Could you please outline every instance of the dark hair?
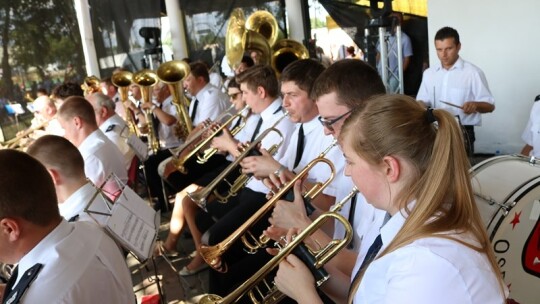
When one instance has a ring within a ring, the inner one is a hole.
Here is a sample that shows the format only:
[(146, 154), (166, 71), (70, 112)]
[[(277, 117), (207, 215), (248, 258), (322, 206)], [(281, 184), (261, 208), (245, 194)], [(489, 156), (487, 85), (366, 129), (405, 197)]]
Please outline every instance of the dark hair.
[(379, 75), (376, 70), (363, 61), (354, 59), (343, 59), (329, 66), (316, 80), (311, 92), (311, 99), (316, 100), (323, 95), (329, 94), (335, 92), (337, 96), (337, 100), (338, 104), (343, 104), (352, 109), (363, 106), (365, 100), (377, 95), (385, 94), (386, 90)]
[(53, 181), (49, 173), (46, 169), (39, 161), (27, 154), (19, 151), (8, 149), (0, 150), (0, 186), (0, 219), (8, 217), (11, 218), (21, 218), (33, 224), (41, 226), (46, 226), (60, 219), (57, 198)]
[(52, 91), (52, 95), (56, 98), (65, 99), (71, 96), (79, 96), (83, 97), (84, 93), (80, 85), (72, 82), (66, 82), (55, 87)]
[(258, 87), (263, 87), (269, 97), (274, 98), (278, 96), (279, 92), (278, 83), (275, 72), (270, 66), (266, 65), (256, 65), (247, 69), (238, 75), (236, 77), (236, 81), (241, 84), (244, 83), (247, 85), (248, 89), (252, 91), (256, 91)]
[(285, 82), (290, 81), (294, 82), (301, 90), (306, 92), (309, 94), (314, 83), (317, 78), (324, 70), (324, 66), (320, 63), (312, 59), (301, 59), (303, 60), (298, 60), (291, 63), (285, 68), (281, 74), (281, 83)]
[(254, 62), (252, 58), (250, 56), (246, 55), (244, 55), (241, 60), (241, 63), (245, 63), (247, 67), (251, 67), (254, 66)]
[(205, 81), (207, 84), (209, 81), (209, 76), (208, 69), (206, 64), (201, 62), (199, 62), (189, 63), (190, 67), (191, 73), (195, 78), (202, 77)]
[(240, 84), (238, 83), (234, 77), (231, 77), (227, 85), (227, 88), (238, 88), (238, 89), (240, 88)]
[(454, 38), (456, 45), (460, 44), (460, 40), (458, 32), (454, 28), (448, 27), (444, 27), (440, 29), (439, 29), (436, 34), (435, 36), (435, 40), (443, 40), (449, 38)]
[(62, 174), (64, 178), (77, 178), (85, 176), (84, 165), (84, 161), (82, 156), (78, 149), (68, 140), (62, 137), (53, 135), (45, 135), (34, 141), (28, 148), (27, 153), (38, 160), (47, 168), (53, 168), (57, 170)]
[(346, 48), (347, 53), (348, 53), (352, 55), (356, 54), (355, 53), (355, 49), (354, 46), (350, 46)]
[(73, 96), (66, 99), (58, 111), (58, 115), (64, 119), (67, 120), (77, 116), (86, 123), (92, 126), (98, 127), (97, 126), (94, 109), (92, 105), (85, 98), (77, 96)]

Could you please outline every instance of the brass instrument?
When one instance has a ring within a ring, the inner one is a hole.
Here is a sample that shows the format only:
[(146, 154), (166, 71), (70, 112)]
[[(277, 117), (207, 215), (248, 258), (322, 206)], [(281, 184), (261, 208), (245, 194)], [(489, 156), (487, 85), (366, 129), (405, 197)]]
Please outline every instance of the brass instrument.
[[(224, 128), (226, 128), (237, 118), (242, 119), (239, 125), (234, 128), (230, 131), (231, 135), (234, 136), (240, 132), (244, 127), (246, 123), (247, 117), (241, 115), (249, 110), (249, 106), (247, 105), (233, 116), (230, 117), (227, 121), (222, 124), (211, 134), (203, 141), (198, 145), (199, 150), (212, 140), (214, 138), (218, 136), (222, 133)], [(219, 151), (215, 148), (207, 148), (203, 153), (197, 156), (197, 163), (202, 164), (206, 163), (213, 155)]]
[(276, 132), (281, 138), (280, 142), (271, 146), (268, 150), (270, 154), (274, 154), (281, 146), (283, 141), (283, 137), (280, 131), (276, 127), (284, 118), (288, 116), (288, 113), (286, 113), (276, 121), (272, 127), (259, 134), (257, 137), (248, 147), (244, 148), (240, 155), (209, 184), (205, 187), (197, 191), (192, 192), (188, 192), (188, 195), (201, 209), (206, 210), (206, 203), (209, 195), (213, 193), (215, 195), (219, 202), (226, 203), (229, 198), (236, 195), (244, 186), (251, 177), (246, 174), (241, 174), (231, 185), (229, 182), (230, 188), (227, 195), (220, 195), (216, 189), (220, 182), (223, 181), (227, 182), (226, 177), (239, 166), (240, 162), (253, 151), (256, 151), (257, 146), (266, 136), (272, 132)]
[[(159, 81), (157, 75), (152, 70), (144, 69), (133, 75), (132, 82), (140, 87), (143, 102), (147, 104), (151, 103), (151, 93), (150, 89)], [(145, 116), (148, 127), (148, 131), (147, 135), (149, 147), (153, 151), (154, 155), (159, 149), (159, 143), (155, 135), (154, 131), (154, 127), (152, 123), (152, 113), (150, 109), (145, 109)]]
[(99, 78), (93, 75), (91, 76), (87, 76), (84, 80), (82, 85), (81, 86), (82, 91), (83, 89), (84, 95), (85, 96), (87, 96), (93, 93), (100, 92), (101, 92), (100, 82)]
[(261, 63), (266, 64), (270, 64), (271, 60), (270, 56), (271, 52), (271, 47), (266, 38), (261, 34), (255, 31), (246, 29), (246, 23), (244, 14), (242, 10), (236, 7), (231, 13), (225, 39), (225, 48), (226, 56), (229, 66), (234, 69), (240, 62), (246, 50), (254, 50), (261, 53)]
[(132, 102), (128, 99), (128, 95), (129, 87), (132, 83), (133, 73), (126, 71), (121, 71), (112, 75), (111, 81), (118, 89), (122, 105), (126, 116), (125, 118), (128, 124), (129, 129), (131, 133), (137, 135), (135, 136), (140, 136), (139, 131), (130, 110), (126, 105), (127, 102)]
[[(219, 132), (217, 130), (208, 136), (209, 137), (204, 138), (205, 133), (210, 132), (211, 124), (206, 127), (201, 129), (196, 133), (190, 136), (190, 138), (182, 145), (176, 148), (170, 150), (173, 156), (173, 163), (176, 169), (183, 174), (187, 174), (188, 172), (184, 165), (189, 159), (200, 152), (214, 137), (218, 136)], [(224, 118), (229, 118), (220, 126), (219, 131), (226, 127), (237, 117), (242, 117), (242, 112), (250, 107), (247, 106), (242, 110), (234, 114), (230, 112), (234, 109), (234, 105), (232, 105), (216, 119), (216, 122), (221, 122)], [(198, 155), (197, 158), (198, 158), (197, 162), (201, 164), (205, 163), (216, 152), (212, 153), (213, 149), (209, 148), (203, 152), (202, 156)], [(234, 128), (231, 133), (234, 137), (245, 125), (245, 118), (243, 121), (238, 127)], [(182, 152), (189, 148), (190, 149), (189, 153), (182, 155)], [(196, 146), (192, 148), (192, 147), (196, 142)]]
[(192, 130), (192, 121), (188, 114), (188, 103), (183, 91), (182, 81), (190, 74), (190, 67), (185, 61), (179, 60), (173, 60), (161, 64), (157, 70), (157, 76), (162, 82), (167, 84), (173, 98), (172, 101), (176, 108), (179, 117), (177, 123), (178, 137), (184, 141)]
[[(251, 277), (231, 293), (224, 298), (214, 295), (205, 295), (199, 302), (199, 304), (221, 304), (234, 303), (247, 294), (253, 303), (262, 303), (269, 304), (278, 303), (284, 296), (276, 287), (267, 283), (265, 279), (271, 271), (275, 269), (290, 253), (296, 253), (298, 248), (302, 246), (305, 239), (307, 238), (325, 224), (327, 220), (334, 219), (340, 222), (345, 228), (345, 236), (341, 239), (334, 239), (322, 249), (315, 251), (308, 248), (309, 254), (312, 255), (314, 262), (306, 266), (319, 270), (343, 248), (352, 240), (353, 234), (353, 230), (350, 223), (342, 216), (335, 212), (327, 212), (320, 216), (289, 243), (284, 247), (280, 249), (279, 253)], [(257, 285), (262, 282), (269, 291), (266, 296)], [(318, 287), (327, 280), (329, 276), (325, 276), (316, 282)], [(261, 299), (257, 299), (257, 295), (261, 295)]]
[(309, 58), (309, 53), (306, 47), (302, 44), (294, 40), (286, 39), (280, 39), (272, 48), (272, 67), (279, 75), (285, 68), (288, 65), (296, 60), (307, 59)]
[(4, 143), (8, 149), (14, 149), (20, 146), (20, 142), (26, 137), (30, 135), (36, 131), (46, 127), (50, 122), (51, 121), (57, 117), (55, 116), (47, 120), (43, 121), (43, 122), (35, 127), (26, 129), (27, 130), (22, 131), (22, 133), (11, 139), (5, 142)]
[(265, 10), (260, 10), (253, 13), (249, 16), (245, 22), (245, 28), (256, 32), (262, 35), (268, 42), (271, 47), (278, 41), (280, 35), (279, 31), (279, 27), (276, 18), (269, 12)]
[(203, 245), (200, 246), (200, 253), (204, 260), (213, 268), (218, 271), (223, 272), (227, 272), (227, 264), (221, 258), (224, 253), (231, 247), (234, 242), (241, 238), (245, 246), (252, 252), (265, 245), (262, 240), (254, 244), (249, 244), (247, 240), (246, 234), (255, 240), (255, 238), (248, 230), (275, 206), (278, 200), (293, 188), (296, 181), (301, 180), (306, 177), (312, 168), (319, 163), (325, 163), (330, 168), (331, 173), (327, 180), (323, 183), (315, 183), (312, 188), (303, 195), (304, 199), (313, 199), (325, 189), (332, 181), (335, 175), (335, 168), (331, 161), (325, 158), (318, 157), (313, 160), (300, 172), (290, 181), (286, 184), (252, 216), (234, 232), (228, 237), (221, 242), (213, 246)]
[(7, 283), (9, 280), (12, 274), (14, 267), (13, 265), (6, 264), (0, 263), (0, 283)]

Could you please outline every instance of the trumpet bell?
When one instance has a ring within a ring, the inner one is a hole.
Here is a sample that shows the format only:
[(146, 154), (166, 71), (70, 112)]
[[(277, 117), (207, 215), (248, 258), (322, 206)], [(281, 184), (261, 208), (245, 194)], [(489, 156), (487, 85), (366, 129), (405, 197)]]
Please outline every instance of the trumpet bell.
[(151, 70), (147, 69), (144, 69), (140, 71), (133, 75), (132, 82), (142, 87), (149, 87), (155, 85), (159, 80), (157, 74)]
[(181, 60), (175, 60), (169, 61), (164, 63), (160, 65), (156, 72), (159, 79), (163, 82), (167, 84), (174, 84), (178, 83), (184, 79), (190, 72), (190, 67), (185, 61)]
[(114, 73), (111, 78), (111, 82), (117, 87), (121, 88), (122, 87), (128, 87), (132, 82), (133, 75), (131, 72), (127, 71), (119, 71), (121, 72)]

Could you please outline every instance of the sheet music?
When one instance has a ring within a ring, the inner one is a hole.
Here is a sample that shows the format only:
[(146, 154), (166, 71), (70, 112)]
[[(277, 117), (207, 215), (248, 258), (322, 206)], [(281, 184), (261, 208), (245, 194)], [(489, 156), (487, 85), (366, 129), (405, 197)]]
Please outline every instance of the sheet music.
[(114, 204), (112, 210), (111, 215), (106, 225), (105, 229), (112, 234), (114, 238), (121, 242), (124, 247), (134, 253), (140, 261), (144, 261), (150, 257), (152, 253), (154, 243), (157, 236), (156, 215), (155, 211), (129, 187), (125, 187), (122, 193)]

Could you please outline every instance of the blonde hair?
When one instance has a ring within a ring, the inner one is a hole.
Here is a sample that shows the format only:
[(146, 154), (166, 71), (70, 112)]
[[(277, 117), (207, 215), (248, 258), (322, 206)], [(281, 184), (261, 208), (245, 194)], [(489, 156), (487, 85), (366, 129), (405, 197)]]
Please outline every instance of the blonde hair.
[[(354, 151), (369, 163), (375, 165), (380, 163), (384, 156), (394, 155), (412, 165), (413, 169), (400, 193), (394, 194), (399, 200), (399, 208), (408, 214), (403, 226), (389, 245), (380, 253), (379, 258), (421, 238), (432, 237), (448, 238), (486, 255), (500, 284), (502, 294), (504, 297), (504, 284), (488, 237), (473, 195), (469, 172), (470, 165), (464, 147), (462, 132), (454, 117), (444, 110), (432, 109), (426, 110), (424, 105), (410, 97), (402, 95), (384, 95), (369, 100), (364, 109), (355, 110), (346, 121), (341, 134), (341, 138), (347, 138)], [(469, 234), (477, 241), (478, 245), (469, 243), (446, 234), (449, 232)], [(364, 273), (360, 273), (358, 282), (353, 282), (349, 299), (358, 286)], [(413, 210), (407, 208), (407, 203), (416, 200)]]

